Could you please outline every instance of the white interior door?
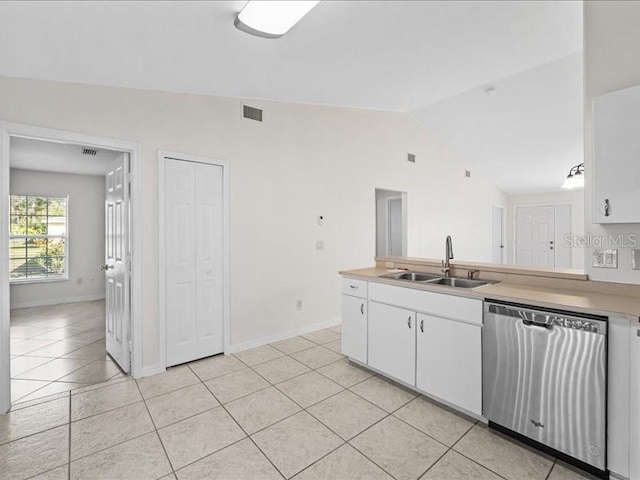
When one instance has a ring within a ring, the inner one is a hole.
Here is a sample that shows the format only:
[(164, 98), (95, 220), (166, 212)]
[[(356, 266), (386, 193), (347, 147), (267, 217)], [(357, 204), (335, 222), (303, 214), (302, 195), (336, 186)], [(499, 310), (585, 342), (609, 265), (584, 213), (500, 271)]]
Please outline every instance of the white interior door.
[(195, 185), (196, 174), (195, 163), (166, 159), (166, 203), (166, 228), (165, 237), (166, 259), (166, 308), (167, 330), (167, 367), (192, 360), (197, 351), (196, 280)]
[(167, 350), (167, 367), (223, 352), (224, 348), (223, 326), (224, 322), (223, 215), (223, 169), (219, 166), (166, 158), (165, 165), (165, 232), (161, 232), (165, 239), (165, 278), (166, 286), (165, 305), (167, 332), (166, 346)]
[(128, 185), (129, 157), (127, 153), (122, 153), (110, 166), (106, 175), (105, 216), (105, 263), (102, 267), (105, 271), (106, 297), (106, 349), (109, 354), (125, 372), (130, 372), (129, 327), (130, 323), (129, 294), (130, 273), (129, 256), (129, 190)]
[(196, 224), (196, 270), (197, 292), (196, 296), (197, 306), (197, 357), (200, 358), (223, 352), (224, 348), (223, 321), (224, 310), (223, 231), (223, 169), (219, 166), (196, 163), (196, 190), (195, 194)]
[(493, 253), (493, 263), (501, 264), (505, 262), (504, 228), (504, 207), (494, 206), (493, 209), (493, 239), (492, 241), (493, 245), (492, 249)]
[(516, 264), (521, 265), (551, 267), (555, 267), (555, 206), (534, 206), (530, 207), (516, 207), (516, 230), (515, 234), (516, 240)]

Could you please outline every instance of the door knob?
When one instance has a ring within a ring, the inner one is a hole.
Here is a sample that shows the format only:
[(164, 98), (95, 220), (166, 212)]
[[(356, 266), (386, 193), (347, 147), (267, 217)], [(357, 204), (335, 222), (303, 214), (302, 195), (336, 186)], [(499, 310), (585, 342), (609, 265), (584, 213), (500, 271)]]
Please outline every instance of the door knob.
[(104, 265), (100, 265), (100, 269), (106, 271), (110, 269), (113, 269), (114, 267), (107, 264), (102, 264)]

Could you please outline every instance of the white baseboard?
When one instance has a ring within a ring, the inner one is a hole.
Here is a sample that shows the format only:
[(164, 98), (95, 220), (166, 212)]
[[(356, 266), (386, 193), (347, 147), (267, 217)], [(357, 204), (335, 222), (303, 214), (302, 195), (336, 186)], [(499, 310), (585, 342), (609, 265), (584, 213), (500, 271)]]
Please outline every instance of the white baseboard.
[(238, 344), (230, 345), (229, 351), (224, 353), (230, 354), (234, 353), (268, 344), (302, 335), (335, 326), (341, 323), (341, 317), (314, 324), (283, 332), (269, 336), (243, 342)]
[(133, 375), (134, 378), (140, 378), (154, 375), (165, 372), (166, 370), (165, 366), (158, 363), (158, 364), (147, 366), (142, 368), (139, 374)]
[(20, 309), (54, 305), (72, 303), (85, 302), (90, 301), (101, 300), (105, 299), (105, 294), (99, 294), (97, 295), (92, 295), (77, 297), (58, 298), (50, 299), (38, 300), (29, 302), (15, 303), (11, 303), (10, 309)]

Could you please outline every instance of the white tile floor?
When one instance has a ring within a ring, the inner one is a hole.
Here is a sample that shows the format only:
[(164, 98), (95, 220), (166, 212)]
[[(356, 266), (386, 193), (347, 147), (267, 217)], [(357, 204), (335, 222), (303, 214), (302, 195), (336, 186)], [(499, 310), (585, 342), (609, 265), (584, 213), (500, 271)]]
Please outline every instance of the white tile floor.
[(294, 478), (298, 480), (396, 479), (567, 480), (589, 478), (551, 458), (494, 432), (474, 420), (451, 411), (356, 366), (334, 350), (341, 333), (338, 327), (228, 356), (221, 355), (170, 369), (162, 374), (136, 381), (124, 378), (16, 405), (10, 413), (0, 417), (0, 463), (3, 479), (176, 479), (181, 480), (214, 479), (238, 480)]
[(104, 301), (94, 301), (15, 310), (11, 311), (10, 331), (11, 377), (12, 402), (28, 401), (92, 384), (100, 383), (120, 374), (119, 368), (108, 358), (105, 348), (105, 318)]

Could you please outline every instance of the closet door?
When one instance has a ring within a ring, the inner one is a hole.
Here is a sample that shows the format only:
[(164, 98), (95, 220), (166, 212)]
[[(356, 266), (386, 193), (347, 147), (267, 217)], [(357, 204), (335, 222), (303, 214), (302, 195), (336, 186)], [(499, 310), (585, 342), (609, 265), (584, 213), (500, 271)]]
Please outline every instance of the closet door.
[(160, 232), (165, 235), (166, 257), (166, 308), (167, 342), (167, 366), (183, 363), (197, 358), (197, 292), (196, 229), (195, 225), (196, 205), (196, 163), (166, 159), (165, 170), (165, 232)]
[(197, 354), (199, 358), (223, 352), (223, 298), (224, 292), (223, 263), (223, 170), (220, 166), (196, 163), (195, 167), (196, 175), (195, 204), (195, 214), (196, 222), (195, 231), (196, 271), (197, 293), (196, 297), (197, 325)]

